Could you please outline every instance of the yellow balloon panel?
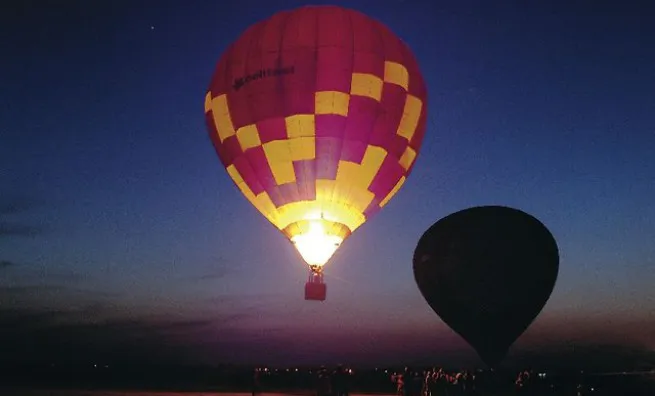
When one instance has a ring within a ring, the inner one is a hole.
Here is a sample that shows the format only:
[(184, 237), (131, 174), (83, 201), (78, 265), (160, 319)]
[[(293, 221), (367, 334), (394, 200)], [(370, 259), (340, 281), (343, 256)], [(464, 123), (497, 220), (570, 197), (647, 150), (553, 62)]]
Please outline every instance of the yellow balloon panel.
[[(384, 107), (386, 89), (408, 90), (410, 84), (408, 71), (401, 63), (384, 62), (384, 75), (353, 72), (349, 91), (318, 91), (313, 93), (314, 109), (313, 114), (293, 114), (280, 119), (265, 120), (235, 128), (230, 111), (230, 101), (228, 95), (213, 96), (209, 91), (205, 103), (205, 110), (217, 133), (215, 141), (221, 142), (219, 149), (224, 149), (221, 159), (228, 162), (227, 169), (229, 175), (244, 195), (263, 215), (292, 241), (310, 265), (321, 266), (330, 257), (339, 244), (389, 201), (401, 188), (417, 156), (417, 150), (411, 143), (424, 118), (423, 101), (406, 91), (397, 122), (390, 125), (386, 137), (366, 139), (340, 137), (333, 132), (345, 133), (338, 120), (361, 119), (365, 115), (352, 113), (354, 109)], [(371, 133), (379, 133), (370, 124)]]

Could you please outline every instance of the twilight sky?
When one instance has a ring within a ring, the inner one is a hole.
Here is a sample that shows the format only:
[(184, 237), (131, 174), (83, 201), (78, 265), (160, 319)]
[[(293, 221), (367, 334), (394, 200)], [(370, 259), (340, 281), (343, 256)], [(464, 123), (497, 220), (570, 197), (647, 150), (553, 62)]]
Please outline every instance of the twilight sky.
[(543, 313), (515, 345), (513, 354), (595, 344), (655, 352), (655, 58), (655, 30), (648, 10), (588, 1), (555, 1), (541, 7), (513, 1), (329, 1), (358, 10), (383, 21), (413, 49), (428, 85), (430, 124), (411, 178), (387, 207), (346, 241), (327, 266), (328, 299), (323, 304), (303, 301), (306, 267), (287, 240), (245, 200), (221, 166), (204, 128), (203, 96), (221, 52), (250, 24), (305, 2), (286, 0), (241, 0), (233, 7), (222, 1), (78, 1), (51, 2), (17, 1), (0, 9), (0, 257), (0, 361), (76, 359), (98, 360), (149, 359), (178, 361), (263, 363), (432, 361), (478, 363), (471, 349), (442, 323), (422, 299), (411, 273), (411, 257), (418, 238), (433, 222), (453, 212), (473, 205), (502, 204), (525, 210), (543, 221), (559, 242), (561, 261), (558, 283)]

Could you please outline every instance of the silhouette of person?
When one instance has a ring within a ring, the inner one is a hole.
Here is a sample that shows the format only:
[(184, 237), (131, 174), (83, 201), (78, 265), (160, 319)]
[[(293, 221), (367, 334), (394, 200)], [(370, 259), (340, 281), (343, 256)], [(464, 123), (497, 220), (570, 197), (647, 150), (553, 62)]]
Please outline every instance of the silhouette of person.
[(402, 373), (394, 373), (391, 378), (392, 382), (397, 385), (396, 386), (396, 396), (402, 396), (404, 393), (404, 378)]
[(329, 374), (325, 366), (321, 366), (317, 374), (317, 396), (325, 396), (330, 394), (332, 390), (331, 387), (331, 379)]
[(338, 365), (336, 369), (333, 377), (332, 386), (334, 396), (348, 396), (347, 375), (342, 365)]
[(260, 372), (261, 374), (260, 368), (255, 368), (253, 373), (252, 386), (252, 396), (257, 396), (261, 391), (261, 385)]

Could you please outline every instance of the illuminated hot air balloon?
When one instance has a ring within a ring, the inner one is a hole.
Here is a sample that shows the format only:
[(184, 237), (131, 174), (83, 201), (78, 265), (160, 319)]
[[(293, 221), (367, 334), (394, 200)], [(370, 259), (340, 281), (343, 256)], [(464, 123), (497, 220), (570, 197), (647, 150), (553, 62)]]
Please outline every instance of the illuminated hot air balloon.
[(536, 218), (517, 209), (499, 206), (485, 206), (466, 209), (450, 215), (438, 221), (423, 234), (414, 252), (413, 265), (415, 279), (422, 294), (441, 319), (466, 340), (489, 366), (495, 366), (504, 358), (509, 348), (538, 315), (548, 300), (556, 282), (559, 266), (559, 255), (556, 241), (547, 228)]
[(426, 89), (415, 58), (406, 45), (384, 25), (356, 11), (332, 6), (312, 6), (279, 13), (248, 28), (220, 58), (205, 99), (205, 114), (210, 136), (220, 159), (232, 179), (248, 200), (278, 229), (291, 241), (311, 270), (305, 297), (320, 300), (325, 299), (325, 286), (322, 280), (322, 268), (346, 238), (387, 204), (402, 186), (412, 169), (424, 136), (426, 115)]

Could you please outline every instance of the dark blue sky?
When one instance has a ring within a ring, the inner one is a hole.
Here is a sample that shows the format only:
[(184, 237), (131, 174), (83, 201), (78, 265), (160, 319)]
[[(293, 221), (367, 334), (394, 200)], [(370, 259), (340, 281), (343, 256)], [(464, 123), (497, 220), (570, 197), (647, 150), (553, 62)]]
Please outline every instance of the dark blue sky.
[[(14, 346), (4, 359), (26, 358), (19, 345), (32, 345), (42, 328), (61, 337), (89, 340), (79, 357), (109, 356), (101, 345), (128, 345), (146, 335), (150, 343), (139, 342), (146, 357), (149, 345), (164, 355), (207, 361), (256, 361), (266, 349), (269, 362), (412, 360), (433, 357), (474, 356), (469, 348), (434, 315), (417, 291), (411, 270), (412, 252), (422, 232), (438, 218), (473, 205), (502, 204), (525, 210), (545, 222), (558, 240), (561, 257), (559, 281), (542, 315), (516, 344), (515, 352), (551, 345), (598, 343), (655, 351), (655, 198), (655, 30), (648, 10), (588, 1), (550, 3), (537, 6), (517, 1), (330, 1), (362, 11), (384, 22), (413, 48), (428, 84), (430, 124), (414, 172), (394, 200), (346, 242), (327, 266), (328, 300), (321, 305), (301, 299), (307, 270), (289, 243), (241, 195), (220, 164), (205, 130), (203, 98), (219, 54), (250, 24), (303, 2), (242, 0), (231, 6), (221, 1), (66, 1), (58, 5), (3, 4), (0, 14), (0, 220), (0, 318), (6, 342)], [(59, 353), (53, 342), (41, 338), (43, 345), (36, 355), (48, 359)]]

